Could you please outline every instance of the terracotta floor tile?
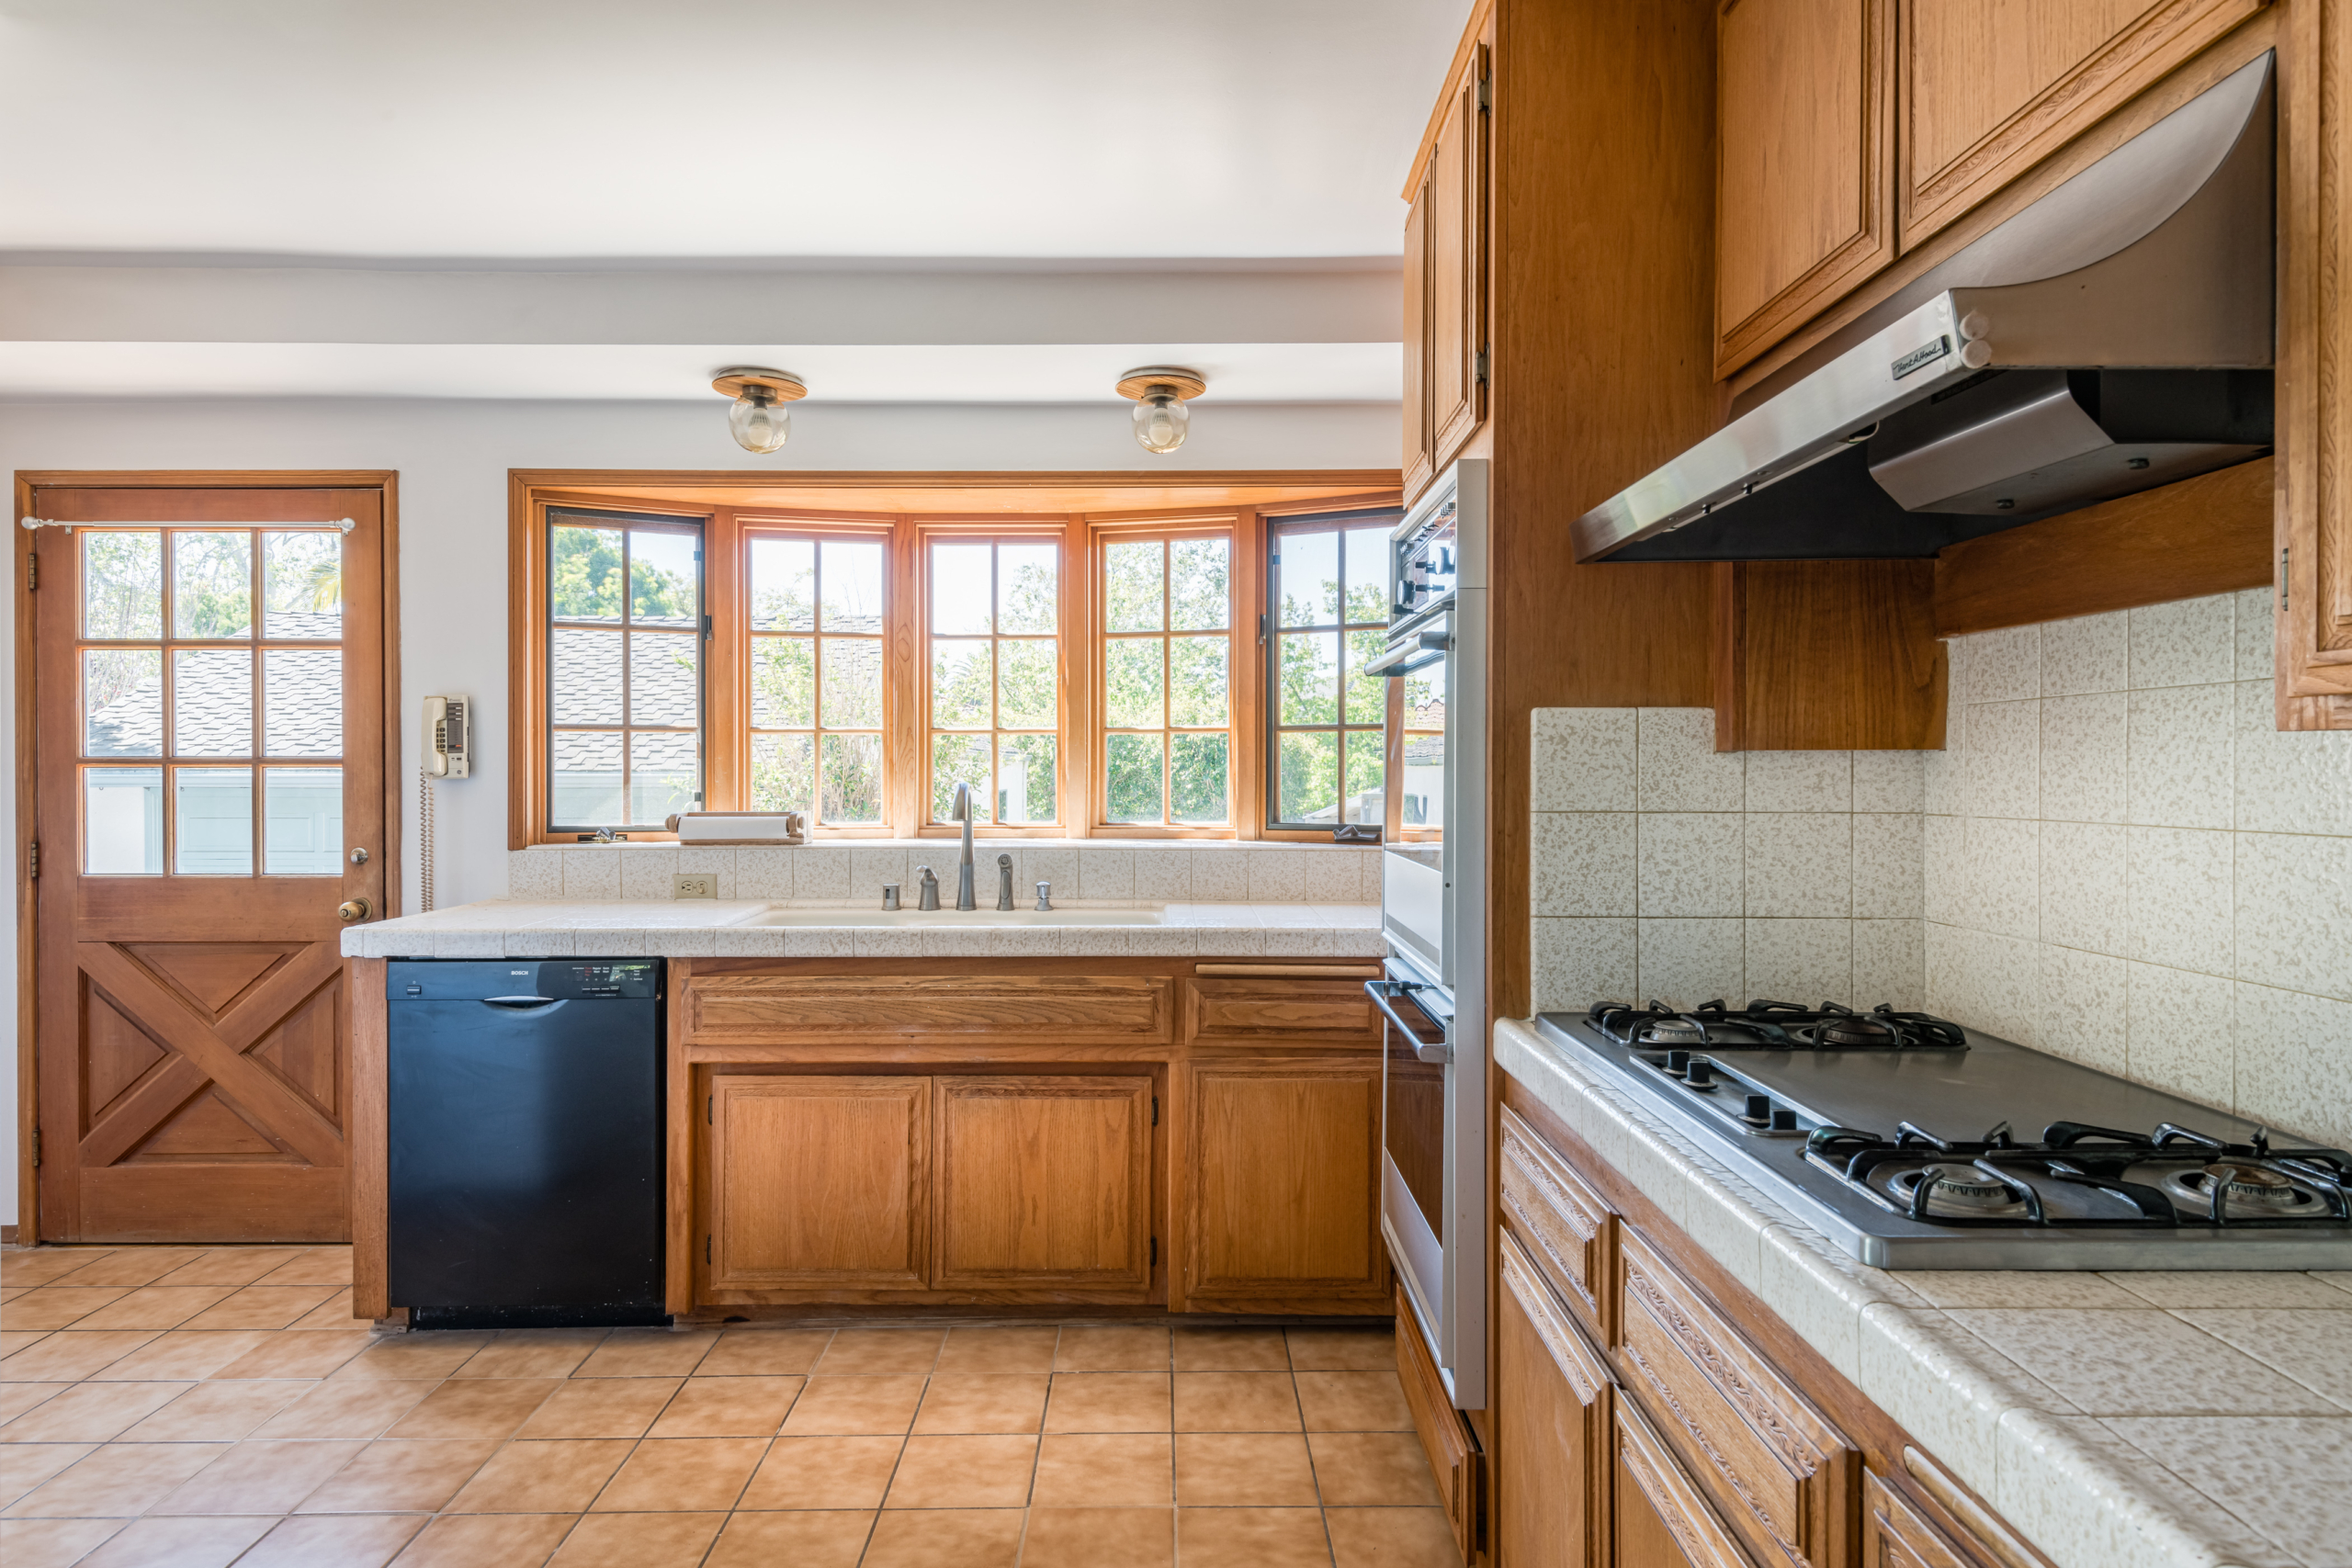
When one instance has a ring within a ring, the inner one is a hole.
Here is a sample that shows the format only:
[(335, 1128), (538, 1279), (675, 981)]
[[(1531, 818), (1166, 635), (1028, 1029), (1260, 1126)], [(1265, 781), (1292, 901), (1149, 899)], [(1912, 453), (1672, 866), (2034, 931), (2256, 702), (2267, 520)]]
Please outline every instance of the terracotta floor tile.
[(274, 1517), (151, 1517), (134, 1520), (84, 1560), (83, 1568), (225, 1568), (279, 1521)]
[(650, 1438), (639, 1442), (592, 1506), (592, 1512), (641, 1513), (676, 1511), (726, 1511), (731, 1509), (766, 1451), (765, 1438)]
[(1174, 1429), (1181, 1431), (1297, 1431), (1303, 1423), (1290, 1372), (1214, 1371), (1174, 1374)]
[(776, 1433), (806, 1380), (799, 1377), (696, 1377), (690, 1378), (662, 1412), (650, 1434), (653, 1438), (771, 1437)]
[(101, 1381), (173, 1381), (206, 1379), (270, 1341), (271, 1337), (261, 1333), (184, 1333), (173, 1331), (159, 1334), (140, 1348), (109, 1365), (96, 1376)]
[(867, 1542), (876, 1515), (867, 1511), (808, 1511), (733, 1514), (704, 1563), (707, 1568), (855, 1568)]
[(499, 1439), (477, 1438), (459, 1440), (405, 1441), (382, 1439), (368, 1444), (350, 1461), (301, 1500), (293, 1510), (300, 1514), (420, 1513), (439, 1510), (500, 1447)]
[(978, 1510), (884, 1511), (876, 1519), (860, 1568), (1012, 1568), (1017, 1559), (1025, 1510), (1009, 1508)]
[(128, 1517), (139, 1515), (231, 1449), (231, 1445), (190, 1443), (152, 1444), (104, 1444), (16, 1502), (8, 1511), (16, 1517)]
[(1041, 1372), (934, 1375), (930, 1379), (911, 1430), (918, 1435), (1034, 1433), (1040, 1428), (1048, 1392), (1049, 1375)]
[(512, 1435), (535, 1410), (563, 1384), (553, 1379), (503, 1379), (480, 1381), (448, 1381), (434, 1388), (430, 1394), (386, 1430), (384, 1437), (407, 1439), (483, 1438), (503, 1438)]
[(872, 1375), (926, 1374), (933, 1370), (945, 1339), (944, 1330), (915, 1329), (845, 1329), (835, 1334), (812, 1370), (824, 1375)]
[(1316, 1506), (1316, 1481), (1306, 1443), (1302, 1435), (1284, 1433), (1198, 1433), (1175, 1436), (1176, 1501), (1183, 1507)]
[(1415, 1506), (1438, 1507), (1442, 1503), (1427, 1457), (1415, 1432), (1317, 1432), (1308, 1438), (1323, 1506), (1386, 1508)]
[(303, 1249), (288, 1247), (227, 1247), (209, 1249), (184, 1266), (158, 1277), (156, 1282), (168, 1285), (208, 1285), (245, 1286), (299, 1256)]
[(784, 1423), (783, 1433), (794, 1436), (835, 1435), (899, 1435), (909, 1431), (926, 1381), (919, 1376), (820, 1377), (811, 1376)]
[(356, 1457), (365, 1445), (355, 1441), (247, 1441), (236, 1444), (148, 1510), (156, 1515), (284, 1515)]
[(1168, 1432), (1172, 1427), (1169, 1373), (1058, 1373), (1053, 1376), (1045, 1427), (1047, 1432)]
[(1031, 1436), (995, 1435), (910, 1438), (884, 1502), (884, 1509), (1016, 1508), (1027, 1506), (1038, 1440)]
[(6, 1303), (33, 1288), (29, 1286), (10, 1284), (0, 1284), (0, 1303)]
[(345, 1382), (330, 1380), (313, 1383), (309, 1391), (254, 1430), (253, 1437), (263, 1439), (325, 1438), (365, 1439), (376, 1438), (429, 1395), (438, 1384), (424, 1382), (371, 1380)]
[(1171, 1337), (1174, 1370), (1181, 1371), (1287, 1371), (1292, 1368), (1283, 1330), (1250, 1328), (1175, 1329)]
[(1388, 1371), (1305, 1372), (1294, 1374), (1306, 1427), (1310, 1430), (1410, 1430), (1413, 1422), (1396, 1372)]
[(396, 1568), (539, 1568), (573, 1525), (575, 1515), (510, 1514), (480, 1517), (445, 1516), (431, 1522), (395, 1561)]
[(208, 1248), (179, 1247), (131, 1247), (107, 1253), (74, 1270), (73, 1282), (77, 1285), (134, 1287), (149, 1285), (164, 1275), (202, 1257)]
[(103, 1442), (118, 1436), (195, 1384), (176, 1382), (78, 1383), (0, 1427), (0, 1442)]
[(728, 1516), (724, 1512), (674, 1513), (593, 1514), (581, 1519), (550, 1561), (550, 1568), (696, 1568)]
[(695, 1376), (756, 1376), (799, 1375), (808, 1373), (832, 1337), (831, 1331), (741, 1330), (724, 1333), (695, 1370)]
[(87, 1378), (141, 1347), (155, 1337), (151, 1331), (66, 1331), (48, 1334), (40, 1342), (0, 1359), (0, 1382), (43, 1382), (77, 1381)]
[(1170, 1329), (1159, 1325), (1091, 1325), (1065, 1326), (1059, 1335), (1055, 1370), (1060, 1371), (1167, 1371), (1172, 1365)]
[[(185, 1386), (186, 1391), (119, 1435), (128, 1441), (232, 1441), (240, 1440), (313, 1386), (311, 1382), (295, 1381), (254, 1382), (206, 1382)], [(145, 1387), (135, 1384), (86, 1384), (83, 1387)]]
[(1064, 1508), (1034, 1506), (1029, 1510), (1021, 1562), (1023, 1568), (1170, 1568), (1174, 1562), (1173, 1512), (1172, 1508)]
[(47, 1330), (0, 1330), (0, 1360), (10, 1357), (47, 1337), (54, 1331)]
[(416, 1514), (379, 1514), (375, 1515), (300, 1517), (284, 1519), (238, 1562), (238, 1568), (383, 1568), (428, 1520)]
[[(439, 1380), (451, 1376), (494, 1337), (484, 1331), (427, 1331), (381, 1337), (338, 1368), (332, 1376), (344, 1380)], [(288, 1337), (295, 1344), (309, 1340), (313, 1335)]]
[(1293, 1328), (1285, 1331), (1293, 1370), (1324, 1371), (1394, 1371), (1397, 1363), (1394, 1328), (1386, 1326)]
[(353, 1254), (349, 1246), (318, 1247), (301, 1254), (256, 1280), (254, 1283), (267, 1286), (288, 1285), (325, 1285), (347, 1287), (352, 1283)]
[(716, 1331), (703, 1330), (682, 1332), (662, 1329), (622, 1329), (612, 1332), (571, 1375), (578, 1377), (683, 1377), (693, 1372), (718, 1338)]
[(21, 1520), (0, 1520), (0, 1560), (13, 1568), (67, 1568), (124, 1527), (125, 1521), (118, 1519), (28, 1519)]
[(497, 1451), (446, 1506), (454, 1513), (581, 1512), (587, 1508), (634, 1446), (629, 1440), (511, 1441)]
[(211, 1374), (216, 1379), (322, 1378), (334, 1375), (364, 1353), (375, 1337), (370, 1330), (357, 1330), (341, 1334), (274, 1335), (254, 1349)]
[(951, 1329), (934, 1370), (934, 1375), (1044, 1373), (1052, 1371), (1059, 1329), (1046, 1327), (989, 1327)]
[(551, 1379), (568, 1377), (607, 1336), (604, 1329), (503, 1331), (452, 1375), (463, 1379), (521, 1378)]
[(179, 1325), (193, 1330), (275, 1330), (284, 1328), (337, 1292), (334, 1286), (266, 1286), (254, 1285), (237, 1290)]
[(1172, 1438), (1168, 1434), (1048, 1435), (1043, 1438), (1032, 1492), (1032, 1506), (1104, 1507), (1168, 1507), (1173, 1500)]
[(0, 1383), (0, 1422), (8, 1421), (61, 1393), (79, 1385), (62, 1382), (47, 1383)]
[(8, 1284), (34, 1286), (46, 1285), (108, 1256), (110, 1249), (97, 1248), (40, 1247), (0, 1250), (0, 1280)]
[(775, 1440), (736, 1506), (740, 1510), (809, 1509), (871, 1511), (881, 1506), (904, 1444), (897, 1436), (828, 1436), (804, 1438), (784, 1437)]
[(79, 1444), (24, 1445), (0, 1446), (0, 1507), (15, 1501), (96, 1450), (96, 1445)]
[[(80, 1325), (86, 1329), (174, 1329), (181, 1326), (232, 1293), (231, 1286), (148, 1286), (128, 1291), (118, 1299), (83, 1319)], [(277, 1325), (238, 1325), (219, 1326), (269, 1328)]]
[(683, 1382), (683, 1379), (628, 1379), (574, 1380), (566, 1382), (535, 1411), (515, 1436), (531, 1439), (639, 1438), (644, 1434)]
[(1442, 1510), (1433, 1507), (1331, 1508), (1325, 1517), (1337, 1568), (1462, 1568), (1463, 1561)]
[[(31, 1290), (0, 1306), (0, 1331), (44, 1331), (65, 1327), (83, 1319), (130, 1293), (127, 1288), (90, 1288), (61, 1285)], [(98, 1326), (130, 1327), (141, 1326), (164, 1327), (170, 1324), (116, 1324)]]
[(345, 1286), (339, 1289), (288, 1326), (291, 1328), (308, 1331), (321, 1329), (347, 1329), (362, 1322), (354, 1316), (351, 1287)]
[(1181, 1568), (1330, 1568), (1331, 1560), (1321, 1514), (1317, 1508), (1182, 1508), (1178, 1515), (1178, 1562)]

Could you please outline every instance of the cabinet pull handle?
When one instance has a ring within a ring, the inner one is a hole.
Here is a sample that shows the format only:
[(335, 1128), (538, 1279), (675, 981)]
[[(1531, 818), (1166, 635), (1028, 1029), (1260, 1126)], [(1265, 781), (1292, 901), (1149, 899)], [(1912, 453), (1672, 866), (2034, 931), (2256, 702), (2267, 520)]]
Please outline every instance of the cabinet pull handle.
[(1342, 980), (1381, 977), (1384, 972), (1379, 966), (1342, 966), (1301, 964), (1198, 964), (1195, 968), (1196, 977), (1299, 978)]

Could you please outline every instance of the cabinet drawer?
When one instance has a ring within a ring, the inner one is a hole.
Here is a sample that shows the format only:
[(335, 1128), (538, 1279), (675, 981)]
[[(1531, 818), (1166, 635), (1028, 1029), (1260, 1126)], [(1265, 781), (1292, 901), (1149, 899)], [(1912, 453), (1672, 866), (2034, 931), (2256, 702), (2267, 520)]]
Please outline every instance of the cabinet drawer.
[(1754, 1562), (1717, 1518), (1689, 1475), (1648, 1425), (1621, 1400), (1614, 1409), (1612, 1467), (1614, 1488), (1612, 1562), (1646, 1568), (1674, 1563), (1681, 1568), (1757, 1568)]
[(1602, 1199), (1521, 1119), (1507, 1108), (1501, 1110), (1500, 1200), (1505, 1221), (1554, 1288), (1586, 1316), (1586, 1325), (1604, 1345), (1614, 1343), (1615, 1299), (1609, 1283), (1616, 1216)]
[(691, 979), (685, 987), (686, 1035), (692, 1043), (857, 1042), (919, 1036), (1076, 1043), (1165, 1042), (1170, 1034), (1170, 981), (1150, 976), (718, 976)]
[(1401, 1288), (1395, 1294), (1395, 1326), (1398, 1375), (1418, 1435), (1440, 1490), (1442, 1506), (1454, 1541), (1464, 1561), (1476, 1561), (1482, 1548), (1483, 1454), (1465, 1417), (1455, 1406), (1419, 1327), (1419, 1319)]
[(1857, 1453), (1795, 1389), (1750, 1348), (1715, 1309), (1630, 1228), (1620, 1225), (1621, 1356), (1627, 1384), (1735, 1529), (1765, 1562), (1828, 1568), (1847, 1561)]
[(1207, 978), (1190, 981), (1190, 1033), (1202, 1040), (1261, 1041), (1279, 1038), (1286, 1043), (1327, 1043), (1367, 1046), (1378, 1045), (1380, 1017), (1359, 978), (1317, 980), (1284, 978)]
[(1863, 1568), (1975, 1568), (1943, 1536), (1876, 1474), (1864, 1473)]

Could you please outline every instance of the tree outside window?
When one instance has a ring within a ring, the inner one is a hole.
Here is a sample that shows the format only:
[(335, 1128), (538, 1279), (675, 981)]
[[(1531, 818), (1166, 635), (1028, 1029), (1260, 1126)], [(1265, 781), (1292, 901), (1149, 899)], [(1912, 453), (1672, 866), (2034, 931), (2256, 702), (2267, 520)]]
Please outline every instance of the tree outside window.
[(703, 798), (701, 657), (701, 533), (699, 525), (595, 513), (550, 512), (548, 547), (550, 778), (549, 823), (556, 829), (595, 827), (660, 829), (668, 816), (699, 807)]
[(886, 793), (884, 719), (887, 543), (876, 537), (788, 536), (762, 532), (749, 541), (750, 808), (803, 812), (820, 827), (871, 827), (884, 821)]
[(1220, 534), (1111, 539), (1102, 547), (1103, 821), (1114, 824), (1176, 827), (1221, 826), (1231, 821), (1231, 705), (1232, 538)]
[(1006, 826), (1046, 826), (1061, 820), (1058, 784), (1060, 546), (1057, 539), (945, 536), (930, 539), (925, 558), (927, 600), (926, 654), (930, 789), (925, 821), (947, 823), (958, 783), (971, 785), (974, 821)]
[(1280, 520), (1269, 530), (1273, 745), (1269, 826), (1309, 829), (1382, 821), (1385, 786), (1384, 747), (1389, 683), (1363, 671), (1385, 646), (1388, 609), (1388, 535), (1394, 513)]

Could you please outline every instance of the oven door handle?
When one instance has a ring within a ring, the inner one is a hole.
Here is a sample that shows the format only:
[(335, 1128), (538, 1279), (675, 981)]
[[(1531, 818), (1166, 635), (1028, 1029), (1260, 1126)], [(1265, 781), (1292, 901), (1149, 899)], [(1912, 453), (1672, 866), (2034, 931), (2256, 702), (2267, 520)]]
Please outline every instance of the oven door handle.
[(1397, 642), (1363, 666), (1364, 674), (1396, 679), (1440, 660), (1453, 647), (1452, 619), (1450, 614), (1408, 638)]
[[(1444, 1066), (1454, 1059), (1451, 1042), (1425, 1043), (1418, 1032), (1401, 1017), (1393, 1005), (1391, 998), (1410, 998), (1410, 993), (1422, 987), (1409, 982), (1378, 980), (1364, 982), (1364, 989), (1380, 1011), (1413, 1043), (1417, 1058), (1424, 1064)], [(1439, 1021), (1416, 1004), (1417, 1008), (1432, 1025)]]

